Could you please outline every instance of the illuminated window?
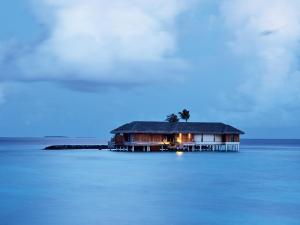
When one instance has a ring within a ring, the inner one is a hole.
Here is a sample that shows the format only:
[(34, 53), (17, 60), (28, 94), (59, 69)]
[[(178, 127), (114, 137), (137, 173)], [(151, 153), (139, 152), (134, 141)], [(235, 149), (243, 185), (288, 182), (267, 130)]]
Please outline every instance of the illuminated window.
[(180, 143), (182, 142), (182, 134), (180, 132), (179, 135), (177, 139), (177, 142)]

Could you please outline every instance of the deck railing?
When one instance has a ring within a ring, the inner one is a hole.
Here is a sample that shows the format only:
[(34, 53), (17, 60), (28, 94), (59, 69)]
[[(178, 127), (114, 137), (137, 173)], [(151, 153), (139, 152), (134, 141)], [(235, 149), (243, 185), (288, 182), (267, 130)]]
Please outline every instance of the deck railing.
[(134, 141), (136, 142), (124, 142), (123, 145), (117, 145), (113, 142), (110, 142), (109, 145), (111, 149), (116, 148), (126, 151), (127, 151), (131, 148), (135, 149), (134, 148), (134, 146), (143, 146), (145, 149), (145, 151), (150, 151), (147, 147), (154, 146), (161, 146), (161, 150), (176, 149), (181, 149), (189, 151), (239, 151), (240, 143), (241, 142), (185, 142), (173, 144), (170, 142), (138, 142)]

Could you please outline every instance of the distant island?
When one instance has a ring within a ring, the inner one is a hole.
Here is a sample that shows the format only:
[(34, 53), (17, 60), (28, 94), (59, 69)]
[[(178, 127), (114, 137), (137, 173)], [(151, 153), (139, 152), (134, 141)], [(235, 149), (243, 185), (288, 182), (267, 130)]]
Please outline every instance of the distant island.
[(67, 136), (44, 136), (44, 138), (70, 138)]

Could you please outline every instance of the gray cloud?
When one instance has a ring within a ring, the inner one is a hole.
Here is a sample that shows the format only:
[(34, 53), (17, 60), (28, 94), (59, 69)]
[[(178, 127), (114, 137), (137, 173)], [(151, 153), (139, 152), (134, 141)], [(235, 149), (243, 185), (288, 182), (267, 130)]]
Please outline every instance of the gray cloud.
[(274, 34), (279, 30), (266, 30), (264, 32), (263, 30), (260, 34), (263, 36), (266, 36)]
[[(300, 105), (300, 75), (297, 63), (297, 60), (300, 49), (299, 43), (300, 37), (300, 2), (293, 0), (280, 0), (276, 1), (268, 0), (264, 1), (256, 0), (251, 1), (241, 0), (231, 0), (223, 2), (221, 9), (222, 16), (226, 27), (233, 37), (230, 41), (230, 47), (237, 58), (244, 59), (244, 66), (245, 72), (241, 74), (241, 83), (236, 89), (236, 95), (240, 96), (240, 100), (234, 102), (235, 104), (244, 105), (246, 101), (249, 107), (248, 108), (247, 116), (252, 119), (260, 115), (262, 119), (266, 119), (266, 114), (273, 112), (283, 116), (280, 118), (284, 120), (287, 115), (293, 115), (288, 113), (290, 107)], [(227, 96), (230, 102), (232, 97)]]
[[(98, 0), (43, 0), (32, 2), (37, 21), (44, 29), (46, 34), (43, 39), (34, 44), (20, 45), (16, 43), (2, 43), (0, 49), (0, 67), (3, 72), (0, 79), (31, 81), (52, 81), (65, 83), (70, 81), (70, 87), (79, 88), (79, 81), (93, 83), (91, 86), (113, 84), (118, 85), (124, 83), (138, 84), (157, 81), (170, 78), (167, 72), (172, 70), (179, 71), (186, 67), (186, 63), (182, 60), (175, 57), (177, 48), (176, 25), (176, 18), (191, 6), (188, 0), (159, 0), (155, 1), (141, 0), (114, 0), (110, 1)], [(85, 90), (85, 84), (81, 89)]]

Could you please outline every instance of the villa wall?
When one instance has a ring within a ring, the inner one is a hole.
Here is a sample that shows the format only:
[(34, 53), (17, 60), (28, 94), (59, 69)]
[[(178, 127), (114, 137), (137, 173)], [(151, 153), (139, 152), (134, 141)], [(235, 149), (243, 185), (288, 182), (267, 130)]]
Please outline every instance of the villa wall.
[(162, 134), (131, 134), (131, 141), (134, 142), (160, 142), (164, 141), (165, 138), (166, 140), (166, 136)]
[(194, 135), (192, 134), (175, 134), (175, 140), (178, 142), (184, 143), (185, 142), (193, 142), (194, 140)]
[(234, 134), (225, 134), (227, 135), (223, 135), (223, 141), (226, 142), (240, 142), (240, 135), (236, 134), (232, 135)]
[(210, 142), (222, 142), (222, 135), (206, 134), (198, 134), (194, 136), (194, 139), (196, 143), (208, 142), (212, 143)]
[[(174, 135), (176, 142), (181, 143), (188, 143), (195, 142), (196, 144), (207, 143), (211, 143), (232, 142), (239, 142), (240, 140), (239, 135), (237, 134), (232, 135), (232, 134), (221, 135), (205, 134), (176, 134)], [(157, 142), (158, 143), (167, 142), (167, 136), (171, 136), (170, 135), (162, 134), (144, 134), (140, 133), (138, 134), (127, 134), (121, 135), (119, 134), (115, 135), (115, 144), (118, 145), (124, 145), (125, 142), (130, 142), (153, 143)]]
[(123, 135), (121, 135), (117, 134), (117, 136), (116, 134), (114, 140), (116, 145), (123, 145), (125, 140)]

